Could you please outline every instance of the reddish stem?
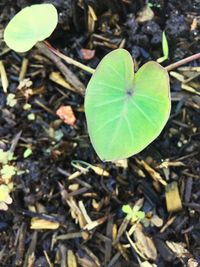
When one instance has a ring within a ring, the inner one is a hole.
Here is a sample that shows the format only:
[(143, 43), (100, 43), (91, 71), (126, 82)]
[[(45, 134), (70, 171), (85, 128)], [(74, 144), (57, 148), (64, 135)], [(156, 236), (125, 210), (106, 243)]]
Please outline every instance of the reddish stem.
[(176, 62), (165, 67), (165, 68), (168, 72), (185, 64), (192, 61), (200, 58), (200, 53), (196, 53), (198, 54), (195, 54), (186, 58)]

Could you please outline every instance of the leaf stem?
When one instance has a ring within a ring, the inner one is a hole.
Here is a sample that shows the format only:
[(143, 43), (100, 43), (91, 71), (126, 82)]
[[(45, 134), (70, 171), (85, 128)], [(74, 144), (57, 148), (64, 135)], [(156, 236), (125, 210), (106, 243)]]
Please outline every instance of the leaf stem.
[(54, 48), (48, 43), (45, 41), (44, 43), (49, 50), (62, 59), (69, 64), (71, 64), (81, 69), (82, 69), (87, 72), (93, 74), (95, 71), (96, 70), (83, 64), (63, 54)]
[(198, 54), (195, 54), (186, 58), (183, 59), (167, 66), (165, 68), (168, 72), (181, 66), (192, 61), (200, 58), (200, 53), (196, 53)]
[[(93, 74), (95, 71), (96, 70), (83, 64), (63, 54), (51, 46), (48, 42), (44, 41), (45, 46), (53, 53), (62, 59), (69, 64), (71, 64), (81, 69), (82, 69), (87, 72)], [(200, 58), (200, 53), (197, 53), (193, 55), (176, 62), (169, 65), (164, 68), (168, 71), (168, 72), (181, 66), (192, 61)]]

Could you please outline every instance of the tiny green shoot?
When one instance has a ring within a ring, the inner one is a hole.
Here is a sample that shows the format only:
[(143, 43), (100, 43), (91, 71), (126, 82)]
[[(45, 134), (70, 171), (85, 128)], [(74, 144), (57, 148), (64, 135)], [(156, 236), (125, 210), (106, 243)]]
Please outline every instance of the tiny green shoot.
[(126, 215), (127, 213), (126, 217), (128, 221), (129, 219), (132, 223), (133, 222), (144, 219), (145, 217), (145, 213), (142, 211), (140, 211), (140, 207), (136, 205), (132, 208), (131, 206), (127, 204), (128, 205), (124, 205), (122, 206), (122, 210)]
[(32, 149), (30, 148), (28, 148), (24, 151), (23, 156), (24, 158), (28, 158), (31, 154), (32, 156)]
[(163, 56), (157, 59), (158, 64), (159, 63), (163, 63), (162, 62), (168, 59), (169, 55), (169, 50), (168, 43), (165, 32), (163, 30), (162, 39), (162, 44)]

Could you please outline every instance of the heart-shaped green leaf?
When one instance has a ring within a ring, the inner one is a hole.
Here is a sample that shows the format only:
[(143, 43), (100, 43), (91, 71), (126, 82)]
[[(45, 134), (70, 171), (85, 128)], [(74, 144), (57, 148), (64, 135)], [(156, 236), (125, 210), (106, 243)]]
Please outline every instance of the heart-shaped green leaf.
[(51, 35), (57, 24), (58, 20), (58, 16), (56, 8), (51, 4), (37, 4), (29, 7), (23, 8), (20, 12), (16, 14), (6, 27), (4, 34), (4, 39), (7, 45), (12, 49), (18, 52), (25, 52), (31, 49), (37, 42), (45, 39)]
[(169, 79), (167, 71), (157, 63), (151, 61), (143, 65), (134, 76), (132, 56), (125, 49), (117, 49), (105, 56), (98, 66), (89, 83), (86, 90), (85, 105), (85, 109), (88, 128), (91, 141), (99, 157), (103, 160), (109, 161), (123, 159), (131, 156), (141, 151), (158, 136), (168, 120), (171, 105), (169, 89)]

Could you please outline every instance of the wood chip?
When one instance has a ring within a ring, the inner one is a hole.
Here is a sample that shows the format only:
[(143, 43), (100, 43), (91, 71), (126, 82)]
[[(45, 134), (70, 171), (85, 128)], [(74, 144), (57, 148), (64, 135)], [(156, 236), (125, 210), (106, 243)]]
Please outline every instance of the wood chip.
[(84, 226), (84, 230), (88, 230), (89, 231), (104, 223), (106, 221), (107, 217), (108, 216), (103, 216), (105, 217), (102, 217), (94, 221), (92, 221)]
[(139, 161), (141, 160), (136, 159), (137, 163), (138, 163), (142, 166), (144, 167), (144, 168), (149, 174), (153, 179), (155, 181), (160, 183), (165, 186), (167, 185), (167, 183), (161, 176), (158, 172), (157, 172), (151, 167), (143, 160)]
[(9, 85), (9, 84), (5, 68), (3, 63), (4, 62), (0, 60), (0, 71), (1, 81), (4, 93), (7, 93), (7, 89)]
[(168, 212), (174, 212), (178, 211), (182, 209), (182, 204), (178, 188), (178, 186), (177, 182), (172, 182), (172, 183), (167, 185), (166, 188), (165, 196), (166, 198), (166, 203)]
[(97, 21), (97, 17), (93, 8), (91, 7), (93, 6), (88, 5), (88, 30), (90, 33), (94, 32), (95, 24), (96, 19)]
[(188, 255), (189, 253), (189, 251), (185, 248), (186, 246), (186, 244), (181, 242), (177, 243), (179, 242), (166, 241), (167, 246), (177, 255), (175, 256), (181, 257), (185, 257), (187, 253)]
[(31, 223), (31, 227), (29, 228), (37, 230), (41, 229), (45, 230), (43, 229), (57, 229), (59, 228), (59, 224), (58, 222), (54, 222), (42, 219), (36, 218), (32, 218)]
[(77, 267), (77, 263), (75, 255), (72, 250), (68, 250), (67, 253), (67, 266), (72, 267)]
[(25, 80), (23, 79), (25, 78), (27, 71), (29, 62), (28, 58), (23, 58), (21, 69), (19, 75), (19, 81)]
[(184, 84), (182, 84), (181, 87), (182, 89), (194, 94), (200, 95), (200, 92), (199, 92), (192, 87), (188, 85)]
[(98, 166), (90, 165), (90, 168), (98, 175), (102, 176), (106, 176), (106, 177), (110, 175), (106, 170)]

